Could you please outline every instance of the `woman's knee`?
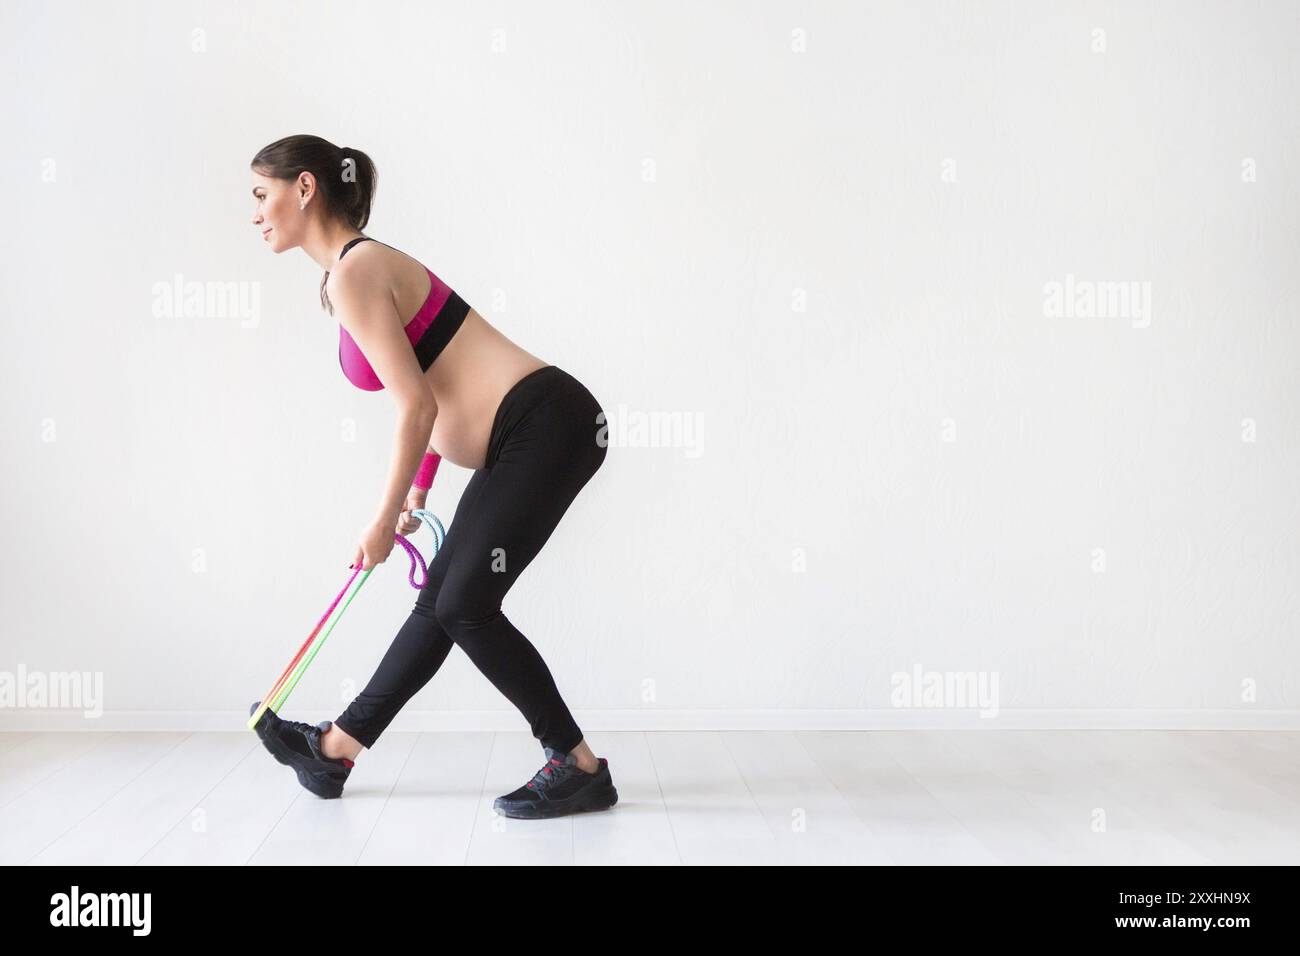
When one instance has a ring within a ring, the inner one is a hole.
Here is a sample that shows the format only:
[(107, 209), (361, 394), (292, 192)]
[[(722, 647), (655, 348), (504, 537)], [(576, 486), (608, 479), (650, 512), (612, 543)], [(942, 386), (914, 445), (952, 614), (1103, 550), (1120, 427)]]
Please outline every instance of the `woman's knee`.
[(436, 598), (433, 613), (438, 622), (453, 640), (459, 641), (461, 637), (475, 633), (500, 613), (500, 601), (489, 596), (477, 594), (470, 587), (441, 588)]

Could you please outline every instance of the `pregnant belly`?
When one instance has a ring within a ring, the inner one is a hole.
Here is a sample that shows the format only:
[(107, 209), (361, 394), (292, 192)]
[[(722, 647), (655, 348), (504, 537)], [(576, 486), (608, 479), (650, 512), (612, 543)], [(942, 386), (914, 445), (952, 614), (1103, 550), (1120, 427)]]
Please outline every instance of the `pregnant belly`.
[(545, 361), (518, 347), (471, 309), (459, 331), (426, 374), (439, 407), (430, 441), (434, 449), (445, 459), (459, 466), (475, 470), (485, 466), (492, 424), (503, 397), (513, 385), (528, 373), (546, 365)]
[(444, 459), (464, 468), (474, 470), (484, 467), (492, 421), (495, 414), (495, 406), (488, 410), (486, 406), (477, 408), (468, 407), (463, 403), (440, 403), (430, 441), (432, 446)]

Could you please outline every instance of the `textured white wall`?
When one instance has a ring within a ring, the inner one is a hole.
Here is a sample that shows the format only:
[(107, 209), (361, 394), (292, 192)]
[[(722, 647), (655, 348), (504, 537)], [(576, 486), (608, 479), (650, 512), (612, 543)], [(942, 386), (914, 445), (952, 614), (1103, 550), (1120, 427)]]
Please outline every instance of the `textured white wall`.
[[(318, 269), (300, 252), (273, 257), (252, 225), (248, 159), (264, 143), (305, 131), (369, 151), (381, 177), (370, 234), (419, 257), (519, 344), (580, 377), (620, 425), (674, 413), (691, 430), (656, 448), (628, 430), (504, 607), (542, 652), (584, 727), (862, 724), (904, 722), (890, 677), (919, 669), (995, 679), (1001, 719), (1174, 722), (1295, 726), (1300, 705), (1297, 401), (1300, 128), (1295, 3), (733, 3), (579, 4), (51, 3), (0, 6), (4, 180), (10, 227), (0, 234), (5, 546), (0, 674), (82, 672), (102, 675), (102, 726), (229, 727), (278, 673), (343, 582), (357, 533), (381, 495), (394, 424), (388, 397), (354, 390), (338, 370), (336, 325), (317, 306)], [(369, 580), (294, 695), (291, 714), (331, 718), (365, 682), (414, 601), (400, 548)], [(394, 726), (524, 727), (523, 721), (458, 651)], [(256, 315), (157, 313), (155, 286), (177, 278), (255, 294)], [(1134, 282), (1141, 296), (1117, 315), (1051, 315), (1050, 283)], [(63, 711), (0, 706), (0, 727), (87, 726)], [(468, 472), (444, 465), (430, 504), (449, 521)]]

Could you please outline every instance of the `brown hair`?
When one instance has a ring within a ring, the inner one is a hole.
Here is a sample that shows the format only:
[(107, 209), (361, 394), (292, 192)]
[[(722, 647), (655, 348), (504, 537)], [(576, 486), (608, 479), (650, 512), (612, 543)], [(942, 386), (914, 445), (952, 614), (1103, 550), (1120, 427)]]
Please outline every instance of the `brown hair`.
[[(358, 231), (362, 231), (368, 222), (377, 184), (377, 170), (369, 155), (350, 147), (339, 147), (321, 137), (305, 134), (297, 134), (280, 139), (258, 150), (249, 167), (264, 175), (277, 179), (294, 180), (304, 171), (312, 173), (323, 198), (327, 214), (339, 218)], [(321, 305), (333, 315), (333, 309), (326, 292), (326, 282), (330, 273), (326, 271), (320, 286)]]

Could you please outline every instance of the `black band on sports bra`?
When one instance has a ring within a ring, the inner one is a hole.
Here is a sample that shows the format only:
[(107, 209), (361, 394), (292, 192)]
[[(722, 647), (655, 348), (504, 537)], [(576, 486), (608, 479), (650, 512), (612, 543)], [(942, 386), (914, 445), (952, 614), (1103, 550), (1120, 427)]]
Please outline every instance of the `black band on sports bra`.
[(370, 237), (361, 236), (349, 241), (342, 249), (339, 256), (340, 260), (352, 246), (360, 242), (372, 238)]

